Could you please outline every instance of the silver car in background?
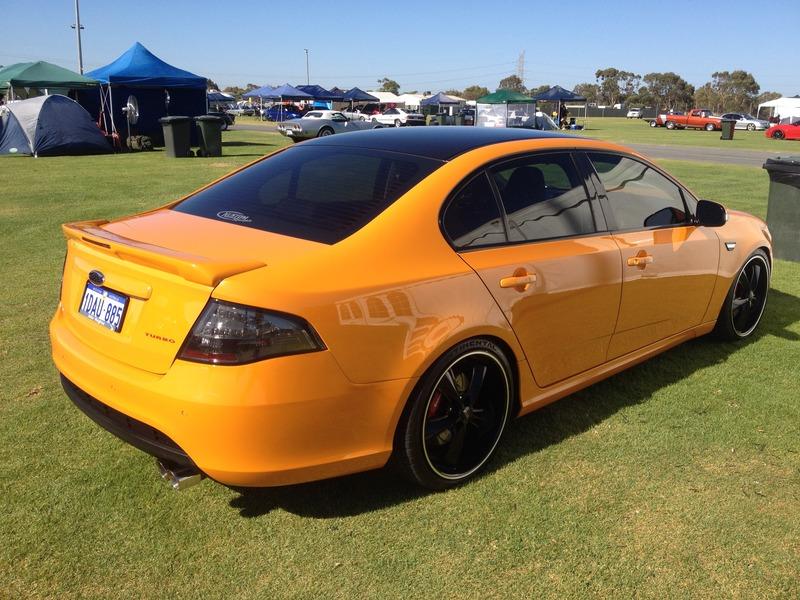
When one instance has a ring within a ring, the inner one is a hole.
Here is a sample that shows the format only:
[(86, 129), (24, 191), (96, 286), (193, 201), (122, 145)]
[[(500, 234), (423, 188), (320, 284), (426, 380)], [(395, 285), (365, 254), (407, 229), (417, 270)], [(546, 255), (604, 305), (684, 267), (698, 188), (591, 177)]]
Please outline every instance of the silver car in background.
[(758, 119), (746, 113), (724, 113), (721, 118), (724, 119), (728, 119), (736, 121), (734, 128), (737, 129), (745, 129), (751, 131), (768, 129), (770, 125), (769, 121)]
[(351, 120), (340, 111), (326, 110), (314, 110), (305, 114), (302, 118), (289, 120), (278, 125), (278, 131), (282, 134), (296, 142), (308, 139), (352, 131), (381, 128), (382, 125), (362, 120)]

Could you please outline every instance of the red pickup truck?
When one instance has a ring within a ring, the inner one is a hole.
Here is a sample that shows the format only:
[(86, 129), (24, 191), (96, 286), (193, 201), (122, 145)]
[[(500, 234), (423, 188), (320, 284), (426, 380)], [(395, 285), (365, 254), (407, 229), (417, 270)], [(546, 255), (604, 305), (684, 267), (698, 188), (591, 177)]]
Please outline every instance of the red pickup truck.
[(710, 131), (721, 129), (721, 118), (712, 115), (712, 111), (705, 109), (694, 109), (683, 115), (678, 115), (674, 114), (666, 116), (666, 122), (665, 126), (669, 129), (682, 128), (704, 129)]

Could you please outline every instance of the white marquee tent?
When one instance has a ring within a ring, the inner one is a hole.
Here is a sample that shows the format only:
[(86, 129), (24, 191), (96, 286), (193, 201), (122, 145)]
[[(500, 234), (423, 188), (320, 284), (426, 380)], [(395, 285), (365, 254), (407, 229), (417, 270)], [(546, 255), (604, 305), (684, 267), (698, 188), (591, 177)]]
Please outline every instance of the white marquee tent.
[(760, 104), (757, 111), (757, 116), (761, 117), (761, 113), (762, 109), (771, 109), (771, 115), (778, 118), (781, 121), (792, 121), (800, 119), (800, 97), (796, 96), (794, 97), (783, 97)]

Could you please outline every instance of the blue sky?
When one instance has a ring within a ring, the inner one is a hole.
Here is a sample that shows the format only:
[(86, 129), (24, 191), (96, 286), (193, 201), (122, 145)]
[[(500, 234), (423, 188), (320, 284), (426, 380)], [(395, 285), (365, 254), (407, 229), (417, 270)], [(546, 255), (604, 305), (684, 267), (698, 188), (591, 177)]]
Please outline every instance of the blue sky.
[[(714, 71), (741, 69), (753, 72), (763, 91), (776, 91), (786, 95), (800, 94), (800, 76), (795, 62), (800, 52), (800, 35), (795, 34), (799, 0), (775, 0), (753, 9), (753, 2), (538, 2), (355, 2), (223, 1), (150, 0), (81, 0), (84, 63), (87, 70), (109, 63), (137, 40), (168, 62), (226, 85), (306, 83), (305, 47), (309, 49), (311, 82), (327, 86), (375, 88), (377, 79), (387, 76), (400, 82), (402, 90), (441, 90), (479, 84), (494, 90), (500, 79), (516, 71), (518, 54), (525, 50), (525, 85), (558, 84), (570, 88), (579, 82), (594, 81), (594, 70), (611, 66), (643, 74), (653, 71), (675, 71), (696, 86), (707, 82)], [(44, 59), (76, 70), (73, 0), (0, 0), (0, 64)]]

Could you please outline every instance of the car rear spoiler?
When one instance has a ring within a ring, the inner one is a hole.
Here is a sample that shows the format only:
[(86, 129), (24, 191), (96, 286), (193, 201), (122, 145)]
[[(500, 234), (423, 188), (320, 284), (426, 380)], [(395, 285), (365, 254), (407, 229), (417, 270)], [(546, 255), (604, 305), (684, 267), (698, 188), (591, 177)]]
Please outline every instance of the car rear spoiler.
[(265, 263), (250, 260), (236, 261), (217, 260), (202, 256), (190, 254), (134, 240), (118, 235), (101, 228), (109, 221), (105, 220), (94, 220), (65, 224), (61, 227), (67, 239), (90, 244), (96, 249), (115, 256), (119, 258), (175, 274), (188, 281), (213, 287), (229, 276), (263, 267)]

